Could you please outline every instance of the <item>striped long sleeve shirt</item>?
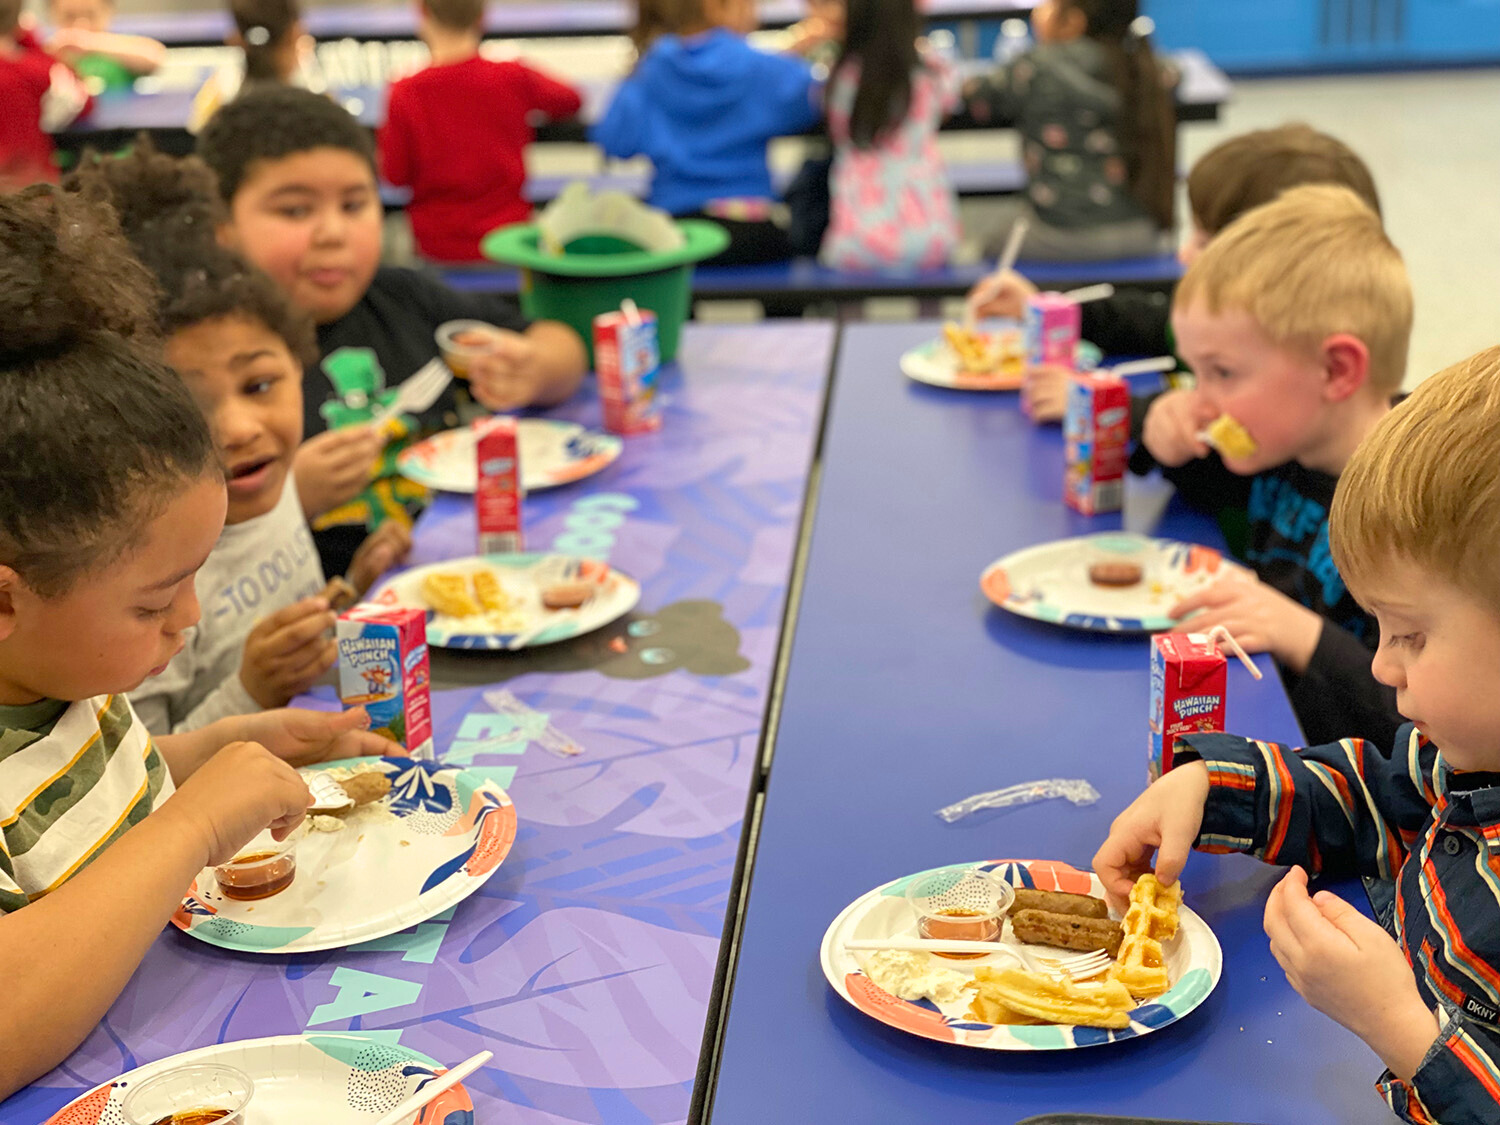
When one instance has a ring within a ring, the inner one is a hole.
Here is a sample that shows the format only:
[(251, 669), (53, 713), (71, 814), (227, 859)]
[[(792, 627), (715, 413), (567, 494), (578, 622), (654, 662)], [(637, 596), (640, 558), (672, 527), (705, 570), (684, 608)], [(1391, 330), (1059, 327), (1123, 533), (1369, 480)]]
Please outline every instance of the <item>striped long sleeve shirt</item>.
[(1380, 921), (1403, 949), (1425, 1003), (1440, 1010), (1441, 1033), (1409, 1082), (1385, 1071), (1376, 1087), (1401, 1119), (1420, 1125), (1480, 1125), (1500, 1121), (1500, 774), (1453, 771), (1443, 761), (1439, 750), (1409, 724), (1401, 727), (1392, 753), (1357, 738), (1300, 750), (1219, 734), (1189, 735), (1190, 754), (1207, 763), (1211, 786), (1197, 847), (1210, 852), (1244, 851), (1271, 863), (1300, 865), (1332, 876), (1362, 876)]
[(0, 706), (0, 914), (16, 910), (57, 888), (172, 794), (173, 784), (162, 758), (123, 694), (64, 703), (53, 699), (22, 706)]

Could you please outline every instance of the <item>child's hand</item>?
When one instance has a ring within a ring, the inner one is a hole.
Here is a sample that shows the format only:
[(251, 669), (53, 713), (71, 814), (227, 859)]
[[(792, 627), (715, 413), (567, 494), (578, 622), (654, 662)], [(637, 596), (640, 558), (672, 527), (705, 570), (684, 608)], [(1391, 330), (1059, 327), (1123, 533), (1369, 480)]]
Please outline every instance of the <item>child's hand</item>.
[(1028, 368), (1021, 390), (1022, 407), (1032, 422), (1040, 424), (1061, 421), (1065, 415), (1068, 385), (1073, 372), (1065, 366), (1050, 364), (1043, 364)]
[(1018, 320), (1024, 317), (1027, 300), (1039, 290), (1025, 278), (1011, 269), (1003, 272), (989, 275), (976, 284), (966, 297), (966, 309), (973, 318), (997, 317)]
[(298, 694), (309, 689), (337, 660), (336, 642), (326, 634), (335, 625), (336, 617), (323, 597), (310, 597), (287, 606), (257, 623), (247, 637), (239, 674), (246, 691), (263, 708), (281, 707)]
[(834, 29), (827, 20), (817, 16), (810, 16), (786, 29), (790, 38), (786, 48), (787, 53), (802, 56), (810, 53), (834, 39)]
[(1316, 613), (1261, 581), (1231, 574), (1180, 601), (1170, 609), (1169, 616), (1180, 620), (1196, 610), (1203, 610), (1188, 621), (1192, 632), (1206, 632), (1218, 626), (1225, 627), (1248, 653), (1269, 652), (1279, 661), (1299, 674), (1305, 672), (1320, 639), (1324, 621)]
[(199, 832), (207, 848), (209, 866), (228, 861), (254, 836), (269, 827), (276, 838), (281, 840), (300, 823), (312, 798), (306, 785), (293, 768), (253, 741), (228, 743), (206, 760), (163, 806), (163, 812), (170, 810)]
[(310, 438), (299, 447), (294, 457), (294, 474), (305, 515), (310, 519), (341, 506), (357, 496), (368, 486), (385, 445), (385, 437), (372, 426), (360, 425), (343, 429), (326, 431)]
[(1294, 866), (1271, 892), (1265, 909), (1264, 926), (1272, 951), (1294, 989), (1312, 1005), (1367, 1042), (1399, 1078), (1410, 1079), (1440, 1031), (1433, 1012), (1428, 1009), (1417, 990), (1413, 970), (1399, 946), (1382, 927), (1327, 890), (1309, 897), (1307, 871)]
[(241, 717), (239, 729), (263, 745), (280, 759), (294, 766), (302, 766), (337, 759), (366, 756), (406, 756), (406, 751), (399, 744), (368, 730), (369, 716), (362, 707), (334, 713), (295, 708), (284, 708)]
[(412, 541), (410, 530), (396, 520), (387, 519), (370, 535), (361, 544), (354, 554), (346, 578), (361, 598), (389, 568), (404, 561), (411, 549)]
[(490, 351), (473, 357), (470, 362), (469, 379), (471, 390), (476, 401), (491, 411), (511, 411), (530, 405), (535, 401), (544, 381), (535, 342), (524, 334), (498, 329), (489, 339), (492, 346)]
[(1177, 880), (1198, 835), (1209, 790), (1207, 766), (1196, 760), (1177, 767), (1147, 788), (1111, 825), (1109, 836), (1096, 854), (1092, 863), (1112, 905), (1122, 909), (1138, 876), (1152, 870), (1151, 857), (1156, 853), (1155, 873), (1160, 881), (1169, 885)]
[(1165, 467), (1174, 468), (1208, 455), (1209, 447), (1197, 436), (1217, 415), (1199, 395), (1189, 390), (1170, 390), (1157, 397), (1148, 410), (1143, 427), (1142, 441), (1158, 463)]

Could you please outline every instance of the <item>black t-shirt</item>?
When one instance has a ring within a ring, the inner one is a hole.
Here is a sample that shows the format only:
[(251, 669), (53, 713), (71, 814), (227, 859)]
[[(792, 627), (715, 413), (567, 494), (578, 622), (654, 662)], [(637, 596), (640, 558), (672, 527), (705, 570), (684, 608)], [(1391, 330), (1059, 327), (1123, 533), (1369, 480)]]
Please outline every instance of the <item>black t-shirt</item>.
[[(382, 266), (359, 302), (341, 319), (318, 327), (319, 363), (304, 368), (304, 437), (362, 422), (393, 397), (401, 383), (439, 354), (434, 332), (445, 321), (471, 318), (521, 332), (528, 324), (511, 301), (495, 295), (457, 292), (423, 271)], [(359, 498), (314, 520), (314, 536), (326, 575), (345, 574), (353, 553), (369, 532), (387, 517), (410, 521), (427, 502), (426, 490), (398, 476), (395, 467), (396, 456), (411, 441), (466, 422), (482, 410), (468, 398), (466, 383), (455, 379), (431, 408), (414, 417), (404, 416), (404, 435), (389, 443), (373, 484)]]
[(1231, 473), (1216, 454), (1163, 473), (1190, 505), (1212, 512), (1243, 509), (1247, 518), (1246, 540), (1241, 556), (1264, 582), (1320, 615), (1325, 621), (1315, 652), (1304, 674), (1280, 670), (1309, 746), (1361, 736), (1383, 746), (1393, 745), (1396, 731), (1403, 721), (1396, 708), (1394, 690), (1375, 681), (1371, 668), (1372, 654), (1378, 643), (1378, 626), (1348, 592), (1329, 551), (1328, 517), (1338, 478), (1293, 462), (1249, 477)]

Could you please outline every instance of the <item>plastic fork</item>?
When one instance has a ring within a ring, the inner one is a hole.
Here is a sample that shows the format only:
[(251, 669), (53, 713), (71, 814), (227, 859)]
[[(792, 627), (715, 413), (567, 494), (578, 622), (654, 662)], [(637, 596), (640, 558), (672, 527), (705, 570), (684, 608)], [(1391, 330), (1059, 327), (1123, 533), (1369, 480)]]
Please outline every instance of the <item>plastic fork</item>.
[(403, 413), (420, 413), (433, 405), (454, 377), (451, 371), (440, 359), (432, 359), (401, 384), (395, 397), (390, 404), (372, 416), (370, 423), (378, 432), (393, 418)]
[(857, 939), (844, 942), (845, 948), (851, 951), (869, 951), (884, 950), (999, 954), (1013, 957), (1027, 970), (1055, 977), (1067, 976), (1081, 980), (1097, 975), (1112, 963), (1110, 956), (1102, 950), (1071, 956), (1057, 957), (1035, 953), (1024, 946), (998, 942), (912, 938), (891, 938), (887, 939)]
[(538, 636), (560, 623), (578, 618), (583, 608), (589, 605), (597, 593), (596, 589), (579, 606), (551, 612), (542, 617), (531, 626), (513, 636), (506, 646), (507, 651), (514, 651), (525, 647)]

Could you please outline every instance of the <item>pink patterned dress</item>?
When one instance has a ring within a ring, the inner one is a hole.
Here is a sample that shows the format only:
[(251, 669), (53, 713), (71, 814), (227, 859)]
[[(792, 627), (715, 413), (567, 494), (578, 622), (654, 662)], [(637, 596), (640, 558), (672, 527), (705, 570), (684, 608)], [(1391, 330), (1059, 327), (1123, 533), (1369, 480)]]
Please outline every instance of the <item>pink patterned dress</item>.
[(951, 64), (929, 52), (913, 75), (910, 104), (905, 121), (884, 134), (876, 145), (867, 149), (855, 148), (849, 136), (849, 120), (858, 83), (858, 63), (844, 67), (830, 82), (827, 98), (828, 129), (835, 149), (830, 178), (831, 214), (819, 257), (824, 264), (844, 271), (932, 269), (946, 264), (960, 237), (956, 200), (935, 141), (939, 127), (959, 101), (959, 79)]

